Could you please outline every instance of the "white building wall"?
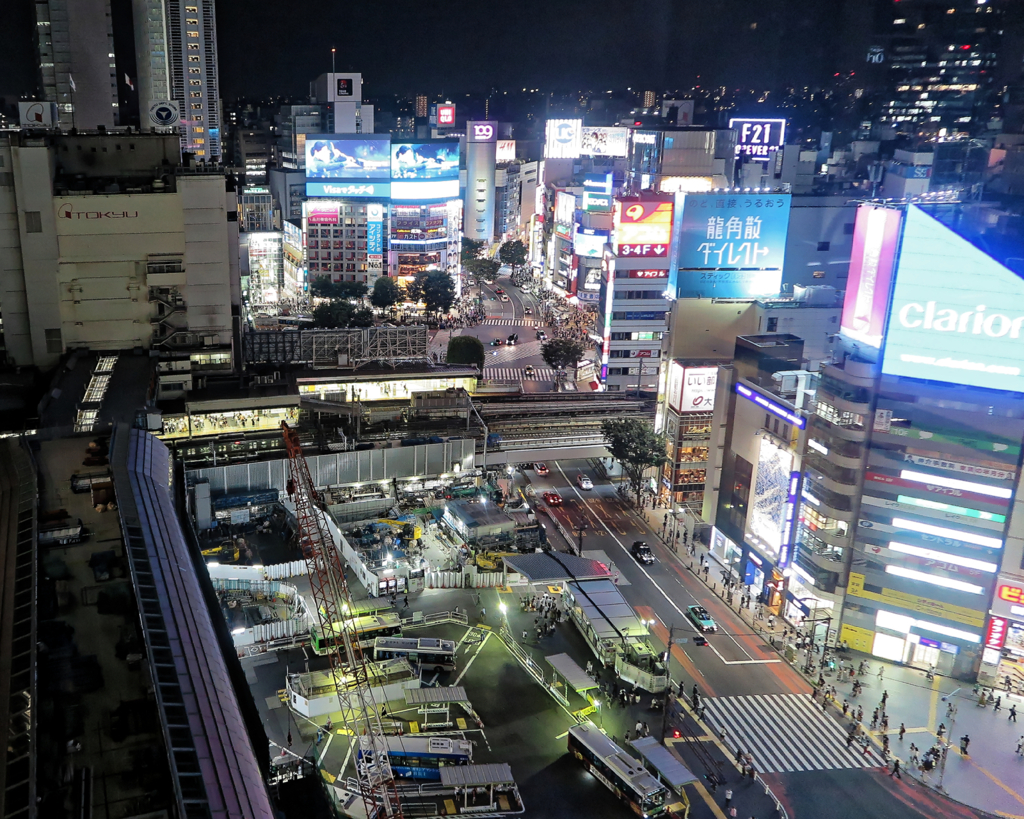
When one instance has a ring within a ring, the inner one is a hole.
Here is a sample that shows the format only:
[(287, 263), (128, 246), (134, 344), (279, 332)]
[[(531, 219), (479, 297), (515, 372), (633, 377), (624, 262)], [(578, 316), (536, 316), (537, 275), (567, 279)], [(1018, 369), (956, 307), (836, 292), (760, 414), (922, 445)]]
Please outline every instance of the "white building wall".
[(196, 332), (222, 333), (219, 343), (229, 343), (231, 326), (232, 276), (237, 277), (237, 222), (233, 222), (234, 232), (233, 237), (227, 218), (228, 207), (224, 177), (217, 175), (178, 178), (178, 186), (184, 230), (187, 281), (185, 296), (189, 329)]

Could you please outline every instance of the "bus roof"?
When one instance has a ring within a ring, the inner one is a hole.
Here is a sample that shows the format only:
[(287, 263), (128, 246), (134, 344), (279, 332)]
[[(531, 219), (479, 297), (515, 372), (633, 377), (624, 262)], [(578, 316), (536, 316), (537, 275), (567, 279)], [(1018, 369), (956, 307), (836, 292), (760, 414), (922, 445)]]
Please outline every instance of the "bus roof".
[[(401, 736), (384, 736), (389, 753), (400, 752), (412, 753), (463, 754), (472, 755), (472, 742), (461, 737), (427, 736), (419, 736), (401, 735)], [(371, 737), (362, 734), (359, 738), (360, 749), (365, 752), (371, 747)]]
[[(375, 629), (397, 626), (401, 626), (401, 619), (397, 613), (391, 612), (385, 612), (383, 613), (368, 615), (352, 618), (349, 621), (356, 632), (371, 631)], [(340, 631), (340, 624), (336, 622), (330, 625), (330, 630), (336, 632)]]
[(455, 651), (455, 641), (436, 638), (383, 637), (377, 637), (374, 642), (375, 648), (398, 650), (441, 651)]
[(642, 764), (619, 747), (602, 731), (591, 722), (581, 725), (569, 727), (569, 734), (601, 759), (611, 768), (642, 797), (646, 798), (660, 791), (667, 792), (668, 788), (644, 768)]

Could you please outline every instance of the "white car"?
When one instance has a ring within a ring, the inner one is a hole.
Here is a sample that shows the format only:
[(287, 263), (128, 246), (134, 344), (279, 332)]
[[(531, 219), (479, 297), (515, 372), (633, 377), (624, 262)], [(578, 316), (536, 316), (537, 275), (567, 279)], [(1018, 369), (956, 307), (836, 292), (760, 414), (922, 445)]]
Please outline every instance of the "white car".
[(578, 475), (576, 480), (579, 487), (584, 490), (593, 490), (593, 483), (591, 479), (587, 476), (582, 473)]
[(504, 294), (503, 294), (499, 296), (500, 301), (503, 302), (509, 302), (510, 300), (508, 296)]

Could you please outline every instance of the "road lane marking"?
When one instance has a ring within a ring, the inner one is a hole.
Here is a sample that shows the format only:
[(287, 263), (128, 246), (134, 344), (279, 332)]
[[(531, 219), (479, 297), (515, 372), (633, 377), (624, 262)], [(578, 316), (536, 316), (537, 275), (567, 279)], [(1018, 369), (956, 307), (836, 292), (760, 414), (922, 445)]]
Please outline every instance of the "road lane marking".
[(473, 655), (468, 662), (453, 684), (453, 686), (458, 686), (461, 681), (466, 674), (477, 657), (479, 656), (487, 642), (493, 634), (493, 632), (488, 632), (480, 644), (477, 651)]

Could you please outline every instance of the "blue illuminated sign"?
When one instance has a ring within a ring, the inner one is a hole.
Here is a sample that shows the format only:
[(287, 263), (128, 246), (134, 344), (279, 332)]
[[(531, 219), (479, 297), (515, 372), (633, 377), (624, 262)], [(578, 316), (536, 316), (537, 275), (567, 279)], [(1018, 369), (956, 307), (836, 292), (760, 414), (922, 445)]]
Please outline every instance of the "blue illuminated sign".
[(777, 417), (800, 429), (806, 429), (806, 419), (794, 413), (790, 410), (776, 403), (760, 393), (738, 382), (735, 386), (735, 393), (751, 401)]
[(695, 193), (684, 195), (682, 219), (676, 231), (678, 247), (674, 261), (678, 270), (677, 293), (680, 298), (704, 297), (747, 298), (778, 294), (784, 261), (791, 201), (790, 194), (731, 194)]
[(391, 189), (390, 182), (347, 182), (343, 181), (323, 182), (306, 181), (306, 195), (310, 197), (324, 196), (343, 197), (389, 198)]
[(372, 220), (367, 220), (367, 254), (381, 254), (383, 243), (383, 223), (379, 217), (376, 221)]
[(1024, 392), (1024, 280), (915, 205), (908, 208), (891, 307), (882, 370), (884, 374), (925, 379), (985, 388)]

